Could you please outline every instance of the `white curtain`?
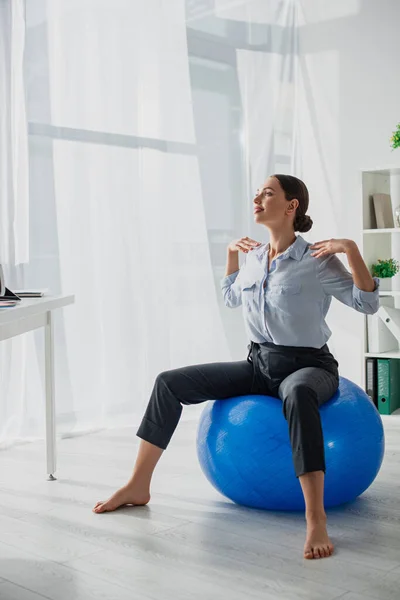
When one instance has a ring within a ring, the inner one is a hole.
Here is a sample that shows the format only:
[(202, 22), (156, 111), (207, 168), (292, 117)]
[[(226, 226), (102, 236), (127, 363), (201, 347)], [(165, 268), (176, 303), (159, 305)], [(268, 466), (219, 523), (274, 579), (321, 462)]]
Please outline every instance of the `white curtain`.
[[(25, 44), (24, 0), (1, 0), (0, 5), (0, 262), (3, 266), (7, 285), (12, 281), (21, 285), (24, 267), (29, 260), (29, 198), (28, 141), (23, 72), (23, 60)], [(35, 365), (27, 363), (28, 356), (32, 356), (34, 362), (33, 336), (26, 335), (12, 340), (0, 342), (0, 388), (1, 392), (0, 413), (0, 446), (7, 444), (12, 439), (30, 436), (29, 422), (32, 410), (40, 414), (40, 406), (27, 410), (26, 394), (27, 372)]]
[[(56, 386), (58, 431), (65, 434), (120, 424), (137, 424), (147, 403), (155, 377), (160, 371), (190, 364), (246, 357), (245, 336), (230, 333), (242, 329), (242, 313), (223, 308), (218, 283), (224, 269), (226, 242), (238, 235), (261, 236), (253, 228), (251, 202), (255, 189), (271, 171), (290, 171), (293, 163), (293, 135), (296, 37), (294, 1), (216, 2), (212, 9), (187, 3), (193, 14), (186, 29), (184, 0), (27, 0), (25, 70), (30, 138), (30, 258), (22, 273), (23, 285), (49, 288), (54, 293), (76, 293), (76, 304), (56, 317)], [(0, 440), (43, 435), (43, 338), (40, 332), (27, 336), (27, 354), (14, 381), (19, 382), (19, 404), (7, 403), (0, 426)], [(189, 57), (187, 33), (192, 43)]]
[(28, 153), (23, 71), (22, 67), (23, 63), (25, 35), (24, 0), (1, 0), (0, 5), (0, 262), (6, 266), (14, 266), (29, 261), (29, 214), (28, 191)]
[[(220, 14), (230, 19), (248, 23), (248, 32), (249, 48), (236, 50), (238, 78), (242, 102), (243, 118), (243, 142), (246, 158), (249, 215), (252, 219), (252, 198), (256, 191), (271, 173), (292, 173), (295, 161), (294, 150), (294, 134), (297, 73), (297, 16), (296, 3), (292, 0), (272, 0), (266, 3), (262, 0), (255, 0), (251, 2), (233, 3), (226, 0), (218, 0), (217, 5)], [(256, 226), (250, 221), (249, 226), (255, 238), (265, 242), (266, 231), (264, 227)]]
[(56, 323), (56, 386), (59, 432), (70, 433), (104, 426), (138, 423), (149, 397), (157, 373), (186, 364), (230, 359), (218, 305), (218, 290), (214, 285), (196, 151), (191, 101), (184, 3), (180, 0), (171, 3), (164, 0), (137, 1), (127, 0), (51, 0), (39, 4), (27, 2), (28, 45), (27, 66), (32, 171), (31, 200), (37, 224), (43, 223), (39, 233), (34, 227), (29, 280), (49, 287), (54, 292), (76, 293), (76, 305), (65, 310)]
[[(391, 120), (397, 122), (399, 91), (398, 79), (389, 75), (397, 69), (399, 46), (396, 28), (400, 14), (398, 2), (389, 0), (384, 6), (369, 0), (343, 0), (333, 3), (326, 0), (300, 0), (299, 5), (299, 53), (296, 122), (296, 171), (308, 183), (310, 194), (310, 213), (315, 223), (308, 237), (314, 241), (330, 238), (351, 238), (362, 246), (361, 169), (380, 167), (393, 162), (388, 141)], [(363, 316), (333, 300), (328, 316), (328, 323), (333, 333), (329, 345), (339, 361), (341, 374), (362, 385), (364, 368), (362, 340)], [(385, 44), (370, 45), (370, 30), (385, 38)], [(371, 64), (377, 76), (371, 81)]]

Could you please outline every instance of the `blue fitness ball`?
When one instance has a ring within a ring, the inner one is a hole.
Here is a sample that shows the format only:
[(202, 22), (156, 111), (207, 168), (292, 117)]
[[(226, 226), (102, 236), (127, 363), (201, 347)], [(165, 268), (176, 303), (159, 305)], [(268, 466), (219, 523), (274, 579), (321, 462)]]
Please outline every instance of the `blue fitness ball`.
[[(214, 401), (207, 404), (200, 418), (197, 435), (197, 453), (202, 470), (213, 486), (232, 501), (241, 505), (262, 509), (277, 510), (304, 510), (304, 501), (299, 481), (295, 476), (287, 423), (284, 417), (280, 399), (262, 395), (249, 395)], [(338, 392), (320, 408), (325, 448), (326, 469), (325, 486), (325, 506), (330, 507), (349, 502), (364, 492), (373, 482), (379, 471), (384, 456), (384, 432), (381, 418), (376, 408), (365, 392), (358, 386), (341, 376)]]

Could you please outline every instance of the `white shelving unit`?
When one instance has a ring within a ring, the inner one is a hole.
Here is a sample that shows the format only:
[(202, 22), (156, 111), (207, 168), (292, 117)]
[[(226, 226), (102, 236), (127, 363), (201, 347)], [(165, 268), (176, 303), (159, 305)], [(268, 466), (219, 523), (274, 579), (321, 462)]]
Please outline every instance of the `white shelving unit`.
[[(380, 259), (394, 258), (400, 261), (400, 227), (380, 229), (375, 228), (372, 194), (377, 193), (384, 193), (391, 194), (391, 185), (392, 175), (400, 175), (400, 167), (394, 166), (386, 168), (365, 170), (361, 171), (362, 184), (363, 222), (362, 251), (365, 262), (370, 267)], [(367, 317), (365, 317), (364, 340), (363, 372), (365, 378), (365, 359), (368, 357), (400, 359), (400, 350), (399, 346), (387, 352), (375, 353), (368, 350)], [(400, 308), (400, 273), (391, 280), (391, 290), (381, 290), (380, 297), (385, 298), (392, 297), (395, 308)], [(392, 196), (392, 210), (396, 209)]]
[(385, 358), (400, 358), (400, 351), (387, 351), (389, 352), (375, 353), (365, 353), (365, 357)]
[(378, 229), (374, 228), (376, 229), (364, 229), (363, 232), (365, 234), (374, 234), (391, 233), (395, 234), (396, 233), (400, 233), (400, 228), (392, 228)]

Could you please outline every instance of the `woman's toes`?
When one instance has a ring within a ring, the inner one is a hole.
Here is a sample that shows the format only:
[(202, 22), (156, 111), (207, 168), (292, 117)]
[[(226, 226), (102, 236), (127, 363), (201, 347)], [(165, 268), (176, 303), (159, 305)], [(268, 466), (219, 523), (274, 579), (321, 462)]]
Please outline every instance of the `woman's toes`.
[(109, 501), (104, 501), (106, 502), (101, 502), (95, 507), (94, 512), (98, 513), (97, 514), (101, 513), (106, 512), (113, 509), (111, 509)]
[(312, 549), (310, 548), (306, 549), (305, 548), (304, 554), (304, 558), (308, 559), (312, 559), (314, 558)]
[(311, 546), (307, 544), (304, 549), (304, 559), (317, 559), (324, 558), (328, 557), (332, 555), (335, 547), (331, 544), (325, 545)]

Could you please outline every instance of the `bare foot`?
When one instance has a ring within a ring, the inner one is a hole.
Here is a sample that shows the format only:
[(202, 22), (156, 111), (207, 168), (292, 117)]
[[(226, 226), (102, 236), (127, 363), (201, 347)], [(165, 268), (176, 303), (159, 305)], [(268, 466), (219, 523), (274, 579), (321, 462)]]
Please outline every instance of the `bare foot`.
[(334, 546), (328, 536), (326, 525), (326, 516), (324, 513), (317, 515), (307, 514), (307, 536), (304, 548), (304, 558), (309, 559), (322, 558), (331, 556), (334, 550)]
[(127, 485), (120, 489), (106, 501), (97, 502), (92, 511), (98, 514), (100, 513), (113, 511), (122, 506), (127, 505), (144, 506), (150, 501), (150, 494), (146, 492), (139, 492), (131, 486)]

